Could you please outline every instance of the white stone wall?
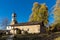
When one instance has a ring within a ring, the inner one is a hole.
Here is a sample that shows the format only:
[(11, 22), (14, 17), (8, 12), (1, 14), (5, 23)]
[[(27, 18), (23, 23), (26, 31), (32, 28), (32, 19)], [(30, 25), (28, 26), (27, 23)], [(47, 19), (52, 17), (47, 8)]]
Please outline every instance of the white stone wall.
[(6, 29), (9, 30), (13, 29), (13, 27), (9, 26), (7, 26)]
[(40, 25), (29, 25), (27, 26), (15, 26), (15, 28), (17, 28), (21, 30), (27, 31), (29, 33), (40, 33)]
[[(22, 31), (23, 30), (29, 32), (27, 33), (32, 33), (32, 34), (36, 33), (40, 33), (40, 25), (28, 25), (24, 26), (14, 26), (14, 28), (18, 28), (19, 29)], [(13, 27), (10, 26), (6, 28), (9, 30), (12, 30), (9, 32), (14, 33), (12, 29), (13, 29)], [(24, 34), (24, 33), (23, 32), (23, 34)]]

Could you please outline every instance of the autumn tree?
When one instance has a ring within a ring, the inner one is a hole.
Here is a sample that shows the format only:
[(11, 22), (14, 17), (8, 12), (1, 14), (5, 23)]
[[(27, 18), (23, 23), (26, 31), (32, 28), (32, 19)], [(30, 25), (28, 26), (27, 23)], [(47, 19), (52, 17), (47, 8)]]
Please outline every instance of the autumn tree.
[(48, 9), (46, 5), (44, 4), (40, 4), (36, 2), (35, 2), (33, 6), (31, 15), (30, 16), (29, 22), (31, 22), (40, 21), (38, 22), (44, 21), (44, 25), (48, 24)]
[(53, 11), (54, 13), (54, 23), (52, 24), (52, 28), (55, 28), (52, 30), (57, 31), (60, 29), (60, 0), (57, 0)]
[(54, 10), (54, 14), (55, 24), (60, 23), (60, 0), (57, 0), (55, 6)]

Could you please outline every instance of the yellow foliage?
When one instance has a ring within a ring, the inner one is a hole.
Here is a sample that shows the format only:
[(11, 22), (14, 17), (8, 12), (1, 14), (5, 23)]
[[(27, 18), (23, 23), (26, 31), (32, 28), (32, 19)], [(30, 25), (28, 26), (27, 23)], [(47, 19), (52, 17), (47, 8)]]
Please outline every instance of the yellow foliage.
[(38, 2), (35, 2), (33, 6), (35, 7), (39, 6)]
[(32, 10), (32, 13), (30, 17), (29, 21), (44, 21), (44, 24), (47, 24), (48, 23), (47, 19), (48, 21), (48, 12), (47, 8), (45, 4), (41, 4), (41, 5), (37, 3), (34, 3)]
[(59, 7), (55, 7), (54, 14), (55, 23), (60, 23), (60, 7), (58, 6)]

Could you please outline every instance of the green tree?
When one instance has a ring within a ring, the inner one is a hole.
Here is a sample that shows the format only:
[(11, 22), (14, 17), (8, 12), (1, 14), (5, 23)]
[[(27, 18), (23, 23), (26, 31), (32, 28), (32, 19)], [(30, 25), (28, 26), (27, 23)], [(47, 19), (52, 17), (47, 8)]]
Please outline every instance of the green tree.
[(44, 25), (48, 24), (48, 9), (46, 5), (44, 4), (40, 4), (36, 2), (35, 2), (32, 9), (32, 15), (31, 13), (29, 21), (31, 22), (40, 21), (38, 22), (44, 21)]

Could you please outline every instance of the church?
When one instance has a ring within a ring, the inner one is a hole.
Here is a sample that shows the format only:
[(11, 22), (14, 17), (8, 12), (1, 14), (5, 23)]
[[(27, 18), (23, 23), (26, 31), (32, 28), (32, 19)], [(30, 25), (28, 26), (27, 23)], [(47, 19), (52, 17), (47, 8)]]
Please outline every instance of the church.
[(17, 16), (16, 13), (12, 13), (12, 20), (9, 26), (8, 24), (6, 29), (10, 31), (11, 34), (19, 34), (17, 33), (22, 34), (34, 34), (45, 33), (46, 31), (45, 30), (45, 26), (44, 28), (43, 22), (32, 22), (20, 23), (17, 22), (16, 17)]

